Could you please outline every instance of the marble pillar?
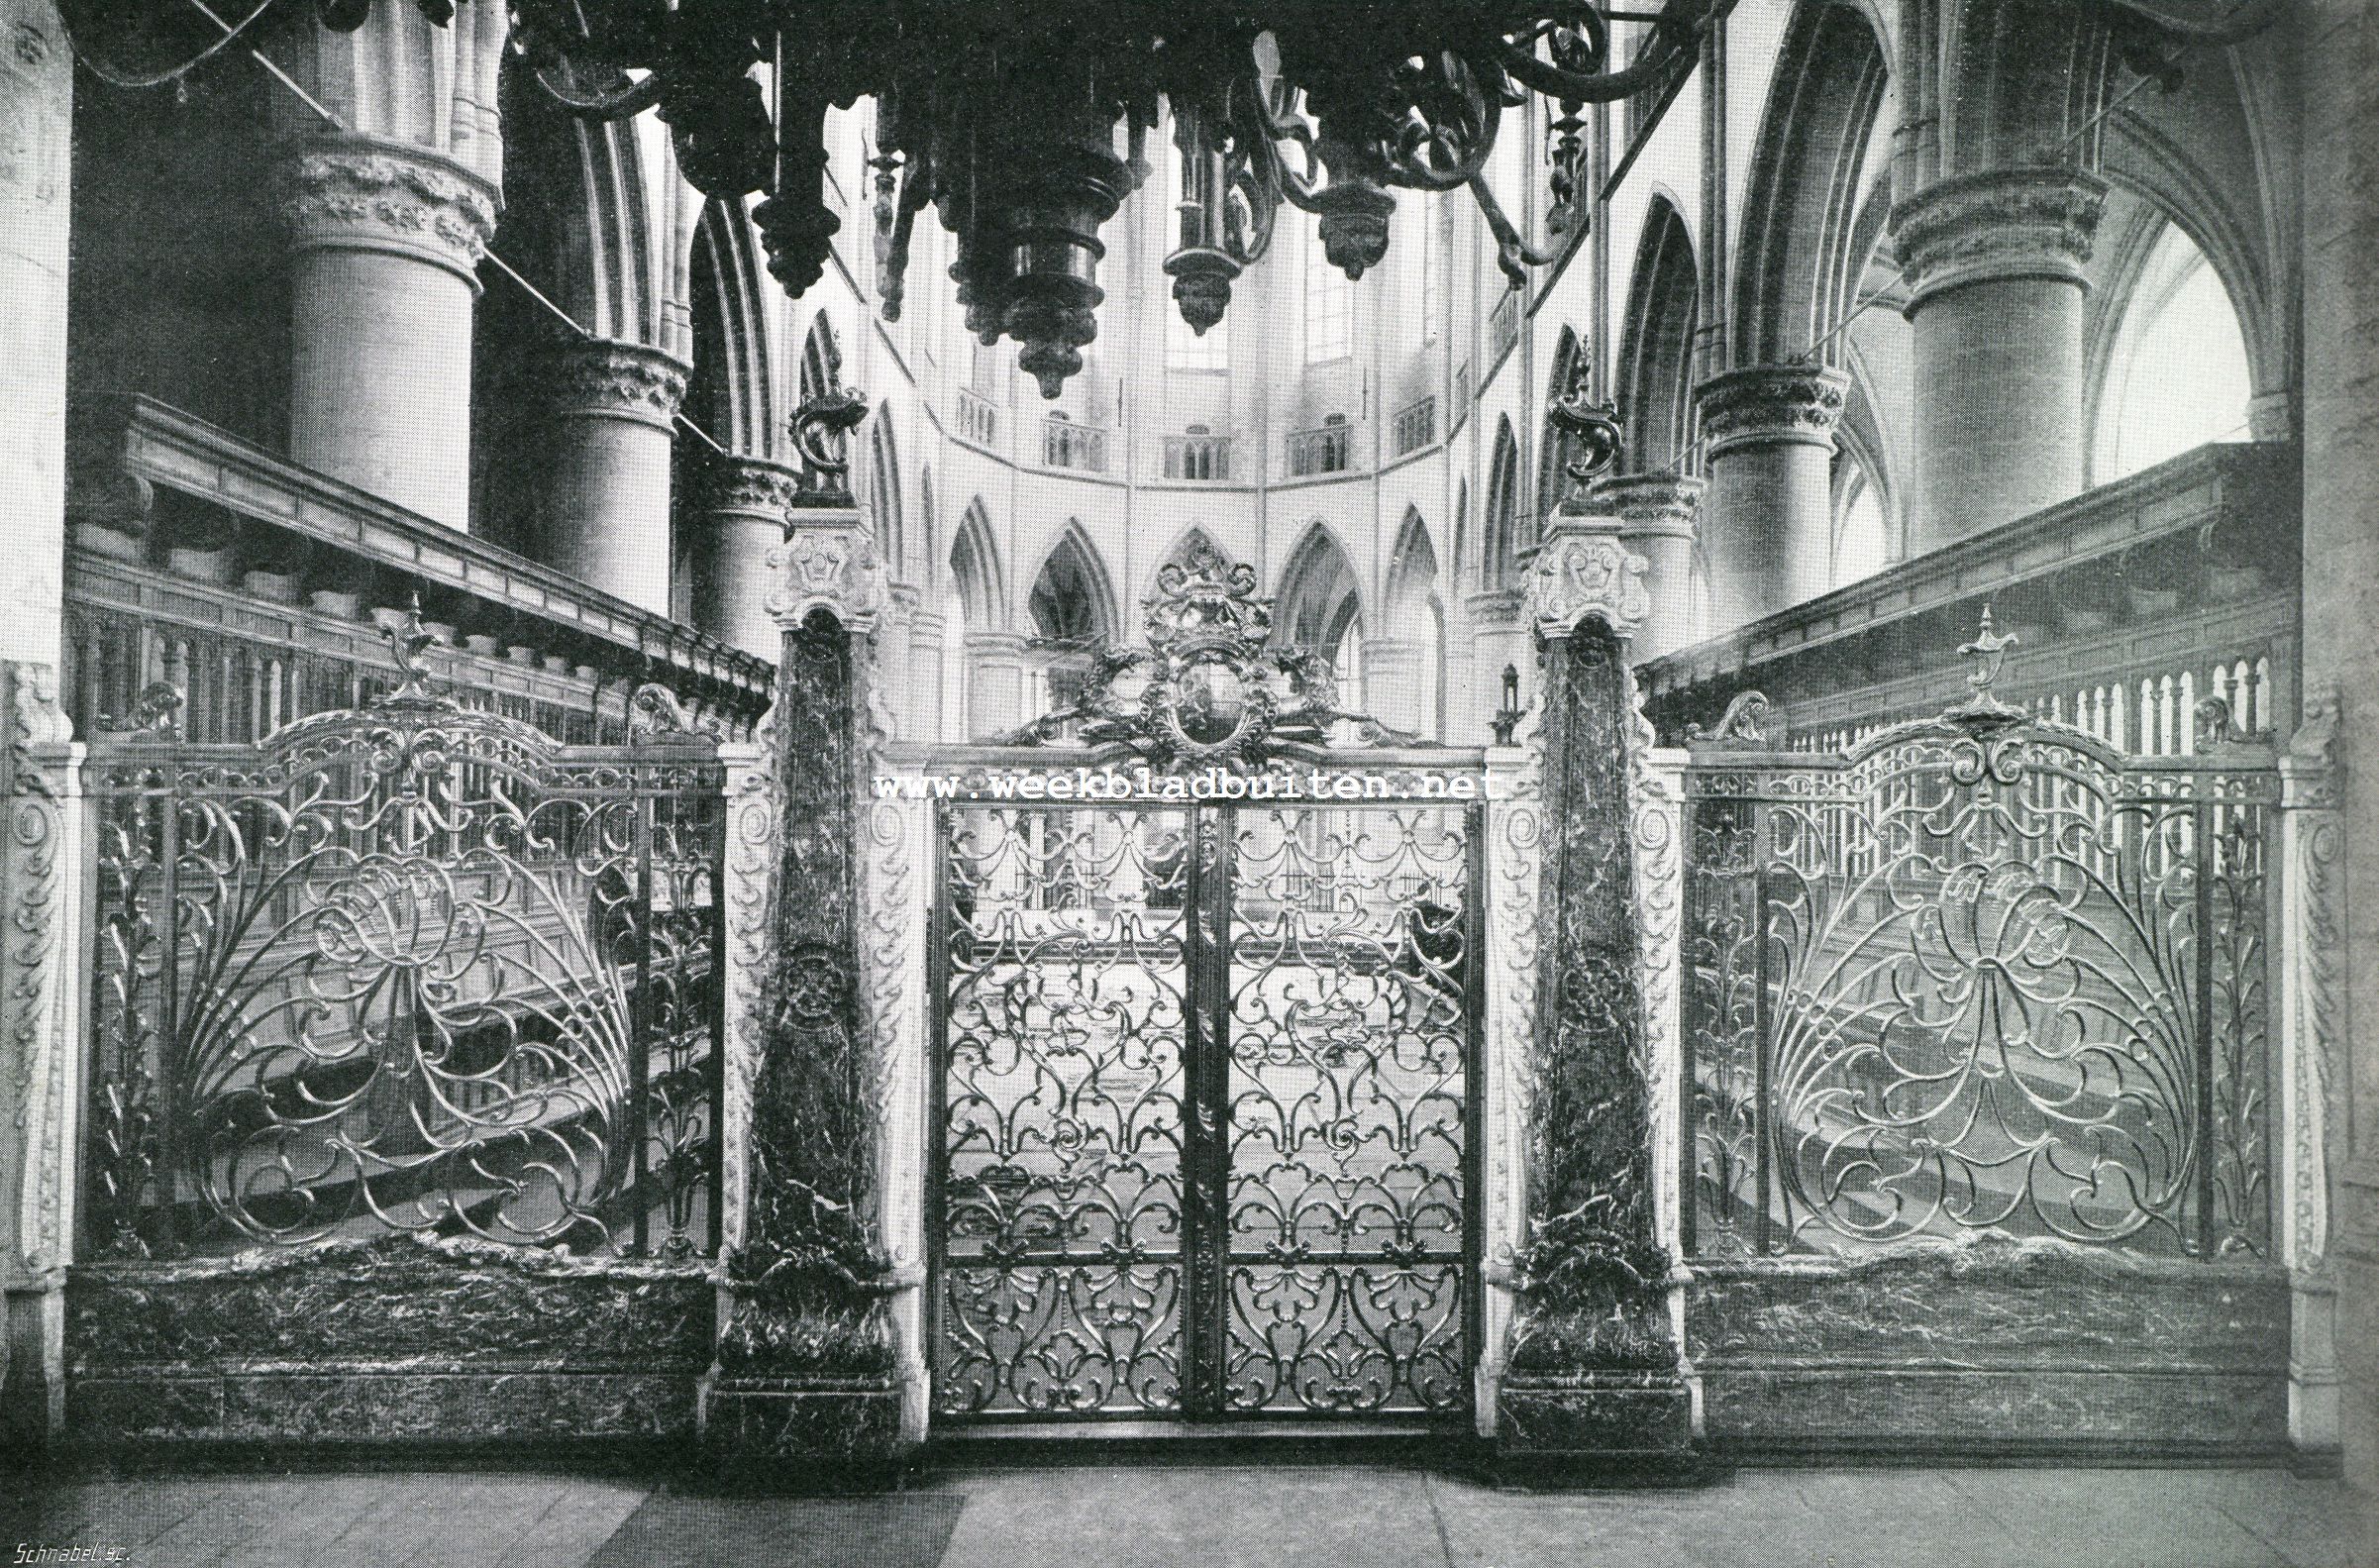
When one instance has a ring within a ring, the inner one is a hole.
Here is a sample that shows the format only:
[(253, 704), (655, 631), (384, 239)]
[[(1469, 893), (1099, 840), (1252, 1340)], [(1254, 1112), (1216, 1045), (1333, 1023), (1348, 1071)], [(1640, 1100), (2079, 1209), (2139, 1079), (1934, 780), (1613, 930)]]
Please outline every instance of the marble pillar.
[(1651, 997), (1645, 906), (1637, 896), (1648, 873), (1635, 810), (1650, 762), (1650, 731), (1636, 712), (1627, 642), (1650, 609), (1641, 578), (1647, 563), (1618, 542), (1618, 518), (1562, 512), (1530, 569), (1527, 605), (1541, 650), (1542, 685), (1524, 742), (1536, 753), (1544, 821), (1539, 861), (1533, 1019), (1513, 1098), (1520, 1106), (1520, 1230), (1502, 1286), (1510, 1298), (1493, 1416), (1498, 1465), (1514, 1478), (1691, 1480), (1704, 1470), (1690, 1390), (1682, 1369), (1673, 1253), (1663, 1234), (1662, 1181), (1656, 1170), (1654, 1062), (1673, 1056), (1673, 1040), (1656, 1049), (1655, 1023), (1674, 1014)]
[(2085, 488), (2088, 445), (2083, 363), (2087, 265), (2108, 186), (2078, 169), (1985, 171), (1940, 180), (1895, 206), (1891, 218), (1896, 247), (1910, 280), (1914, 369), (1914, 494), (1909, 510), (1909, 554), (1921, 554), (2070, 498)]
[(475, 271), (495, 225), (500, 198), (495, 184), (453, 158), (401, 142), (354, 135), (306, 138), (295, 145), (279, 174), (291, 252), (292, 383), (290, 401), (290, 457), (296, 462), (459, 530), (468, 527), (472, 323), (478, 288)]
[(889, 731), (876, 686), (877, 637), (886, 595), (881, 566), (853, 513), (800, 517), (773, 558), (778, 575), (769, 604), (782, 630), (776, 699), (756, 745), (730, 756), (727, 925), (726, 1262), (718, 1352), (700, 1392), (701, 1436), (710, 1473), (729, 1485), (776, 1492), (886, 1484), (895, 1475), (913, 1418), (915, 1369), (902, 1366), (900, 1321), (913, 1318), (923, 1274), (886, 1242), (901, 1226), (888, 1196), (886, 1131), (894, 1086), (883, 997), (871, 982), (872, 899), (880, 895), (865, 868), (864, 812)]
[(1705, 480), (1667, 475), (1621, 475), (1598, 480), (1592, 493), (1596, 504), (1620, 518), (1619, 543), (1646, 560), (1649, 611), (1632, 639), (1631, 656), (1639, 664), (1687, 646), (1693, 638), (1693, 562)]
[(539, 550), (544, 563), (654, 614), (671, 615), (671, 498), (673, 420), (685, 390), (687, 366), (673, 356), (641, 345), (590, 339), (553, 350), (547, 382), (552, 408), (547, 447), (540, 455), (541, 476), (536, 485)]
[(734, 457), (716, 460), (705, 473), (701, 492), (681, 515), (691, 536), (685, 550), (693, 620), (698, 627), (745, 651), (773, 661), (779, 655), (782, 632), (767, 605), (774, 579), (769, 555), (784, 541), (788, 508), (800, 477), (789, 466), (759, 458)]
[(1714, 632), (1723, 632), (1791, 607), (1829, 590), (1831, 567), (1830, 457), (1849, 379), (1840, 371), (1810, 365), (1747, 366), (1713, 377), (1698, 386), (1709, 472), (1703, 533), (1716, 602)]

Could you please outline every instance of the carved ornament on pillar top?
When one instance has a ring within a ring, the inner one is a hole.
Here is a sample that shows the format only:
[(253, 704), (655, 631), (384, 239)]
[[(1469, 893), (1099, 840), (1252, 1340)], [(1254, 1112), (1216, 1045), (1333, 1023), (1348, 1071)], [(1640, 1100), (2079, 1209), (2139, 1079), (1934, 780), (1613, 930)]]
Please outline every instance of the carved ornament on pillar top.
[(1644, 579), (1650, 564), (1608, 532), (1568, 531), (1558, 526), (1531, 563), (1526, 589), (1526, 617), (1547, 640), (1567, 637), (1587, 618), (1599, 619), (1620, 638), (1629, 638), (1650, 614), (1651, 603)]
[(2034, 168), (1962, 175), (1939, 181), (1894, 207), (1890, 220), (1895, 246), (1911, 282), (1911, 300), (1904, 310), (1912, 317), (1932, 297), (1949, 288), (1980, 281), (2039, 276), (2083, 283), (2109, 187), (2094, 175), (2072, 168)]
[(672, 355), (646, 346), (609, 340), (587, 340), (561, 345), (551, 352), (547, 373), (554, 408), (565, 413), (586, 412), (625, 415), (668, 426), (683, 402), (688, 366)]
[(783, 524), (799, 484), (799, 474), (791, 467), (767, 459), (737, 456), (715, 460), (709, 467), (702, 493), (704, 510), (713, 517), (764, 515)]
[(475, 268), (485, 255), (501, 204), (497, 188), (475, 173), (440, 155), (362, 137), (306, 145), (281, 169), (281, 212), (298, 249), (378, 249), (412, 255), (449, 268), (476, 286)]
[(784, 544), (769, 551), (769, 565), (781, 574), (766, 599), (770, 613), (785, 628), (798, 628), (815, 608), (825, 608), (851, 633), (870, 632), (889, 600), (887, 574), (871, 536), (856, 519), (814, 524), (805, 516), (794, 524)]
[(1722, 373), (1699, 384), (1698, 391), (1708, 455), (1714, 459), (1735, 448), (1759, 444), (1799, 443), (1831, 449), (1835, 429), (1841, 417), (1849, 378), (1843, 371), (1810, 365), (1755, 366)]
[(1696, 537), (1701, 503), (1707, 482), (1700, 478), (1665, 474), (1633, 474), (1603, 477), (1595, 483), (1589, 497), (1599, 509), (1619, 516), (1621, 538), (1677, 537), (1690, 540)]

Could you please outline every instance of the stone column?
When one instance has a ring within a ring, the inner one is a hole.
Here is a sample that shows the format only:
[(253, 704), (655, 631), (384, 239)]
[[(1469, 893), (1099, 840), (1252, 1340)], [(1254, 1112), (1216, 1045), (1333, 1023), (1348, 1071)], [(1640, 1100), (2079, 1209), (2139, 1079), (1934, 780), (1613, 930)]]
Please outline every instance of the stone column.
[(1434, 679), (1435, 672), (1422, 670), (1422, 646), (1408, 639), (1382, 637), (1365, 639), (1362, 652), (1365, 697), (1363, 705), (1372, 717), (1393, 728), (1412, 733), (1419, 729), (1430, 704), (1419, 683), (1424, 679)]
[(1694, 547), (1705, 480), (1664, 475), (1625, 475), (1600, 480), (1593, 491), (1596, 504), (1616, 514), (1620, 520), (1619, 543), (1648, 561), (1647, 588), (1651, 610), (1632, 640), (1631, 657), (1639, 664), (1686, 646), (1691, 638)]
[(550, 446), (540, 457), (545, 472), (537, 486), (540, 556), (548, 565), (655, 614), (671, 614), (670, 512), (673, 419), (684, 394), (687, 366), (662, 350), (607, 340), (592, 340), (557, 348), (552, 355)]
[(770, 605), (782, 629), (776, 694), (755, 759), (741, 756), (731, 808), (727, 906), (728, 1019), (724, 1326), (699, 1399), (702, 1438), (712, 1472), (732, 1484), (778, 1491), (891, 1481), (903, 1446), (904, 1367), (897, 1324), (916, 1319), (917, 1259), (897, 1263), (888, 1242), (905, 1223), (887, 1204), (886, 1162), (909, 1154), (885, 1145), (896, 1075), (884, 1049), (895, 1024), (879, 982), (886, 962), (870, 941), (884, 916), (871, 908), (883, 889), (863, 863), (869, 779), (882, 753), (885, 729), (874, 688), (877, 625), (886, 600), (882, 570), (854, 513), (801, 517), (775, 558), (781, 575)]
[(1653, 1027), (1675, 1010), (1647, 993), (1646, 952), (1660, 945), (1643, 927), (1646, 889), (1674, 882), (1674, 853), (1636, 842), (1652, 738), (1635, 709), (1626, 643), (1650, 609), (1641, 580), (1646, 563), (1618, 543), (1618, 519), (1562, 513), (1530, 570), (1527, 604), (1541, 650), (1543, 676), (1533, 745), (1540, 748), (1542, 812), (1532, 1026), (1515, 1096), (1523, 1105), (1521, 1237), (1507, 1274), (1511, 1317), (1495, 1398), (1498, 1462), (1514, 1476), (1691, 1478), (1701, 1469), (1692, 1398), (1681, 1366), (1673, 1260), (1662, 1231), (1663, 1178), (1655, 1171), (1654, 1063), (1674, 1057), (1673, 1042), (1654, 1042)]
[(941, 709), (943, 660), (950, 655), (945, 647), (946, 621), (941, 612), (920, 605), (909, 612), (907, 619), (907, 650), (908, 687), (905, 694), (903, 734), (925, 742), (937, 739), (944, 733)]
[(1730, 630), (1817, 596), (1830, 587), (1831, 518), (1830, 463), (1848, 377), (1836, 369), (1795, 365), (1753, 366), (1730, 371), (1701, 383), (1698, 389), (1710, 472), (1705, 530), (1716, 607), (1714, 632)]
[(406, 144), (362, 136), (313, 137), (297, 144), (282, 170), (284, 214), (292, 246), (290, 450), (292, 460), (461, 531), (468, 526), (472, 319), (478, 288), (475, 270), (494, 228), (500, 194), (491, 182), (455, 159)]
[(0, 1078), (0, 1279), (6, 1314), (0, 1338), (0, 1450), (34, 1454), (57, 1441), (63, 1424), (63, 1277), (71, 1252), (82, 981), (76, 959), (87, 911), (80, 867), (79, 747), (71, 745), (55, 687), (63, 633), (65, 408), (73, 63), (67, 36), (51, 0), (0, 0), (0, 297), (8, 302), (7, 353), (0, 356), (0, 506), (9, 545), (0, 571), (0, 1033), (12, 1065)]
[(743, 650), (774, 661), (780, 651), (781, 631), (767, 605), (774, 580), (768, 558), (782, 543), (798, 475), (790, 467), (761, 458), (735, 457), (717, 460), (709, 468), (698, 504), (682, 513), (691, 537), (687, 552), (692, 616), (698, 627)]
[(1523, 706), (1532, 701), (1538, 682), (1534, 673), (1536, 660), (1530, 646), (1532, 635), (1523, 622), (1521, 596), (1515, 591), (1501, 590), (1473, 594), (1466, 603), (1469, 707), (1448, 730), (1449, 738), (1464, 744), (1482, 744), (1491, 736), (1491, 719), (1501, 703), (1501, 673), (1507, 665), (1515, 667), (1521, 674)]
[(1027, 687), (1025, 639), (1017, 633), (969, 630), (965, 643), (969, 740), (995, 735), (1015, 729), (1023, 723)]
[(1933, 183), (1893, 208), (1891, 229), (1912, 289), (1906, 314), (1914, 326), (1915, 470), (1909, 519), (1911, 556), (1921, 554), (2077, 495), (2085, 486), (2088, 434), (2084, 412), (2083, 335), (2087, 264), (2108, 186), (2095, 176), (2070, 168), (1965, 174)]

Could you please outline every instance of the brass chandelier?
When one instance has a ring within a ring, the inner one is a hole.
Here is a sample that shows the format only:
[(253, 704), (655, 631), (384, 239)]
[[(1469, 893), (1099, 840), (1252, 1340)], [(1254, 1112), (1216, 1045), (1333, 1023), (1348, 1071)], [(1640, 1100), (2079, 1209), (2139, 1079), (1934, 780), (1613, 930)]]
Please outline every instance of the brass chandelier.
[[(1185, 173), (1178, 248), (1164, 261), (1184, 320), (1201, 334), (1224, 316), (1234, 278), (1268, 250), (1283, 201), (1315, 215), (1327, 260), (1355, 279), (1386, 255), (1395, 189), (1473, 192), (1514, 282), (1584, 228), (1585, 106), (1671, 90), (1697, 61), (1702, 34), (1727, 0), (1663, 0), (1658, 10), (1615, 14), (1595, 3), (1266, 0), (516, 0), (512, 39), (545, 89), (574, 115), (611, 120), (654, 109), (671, 129), (682, 173), (706, 195), (733, 200), (764, 191), (754, 213), (773, 275), (796, 298), (822, 275), (839, 223), (825, 195), (824, 112), (875, 99), (874, 215), (882, 312), (897, 318), (914, 220), (929, 203), (957, 243), (952, 274), (969, 331), (986, 346), (1008, 337), (1046, 396), (1056, 397), (1096, 333), (1101, 227), (1151, 172), (1146, 140), (1168, 102)], [(1543, 246), (1525, 241), (1483, 178), (1504, 111), (1534, 93), (1559, 105), (1547, 129), (1551, 199)], [(1611, 62), (1611, 20), (1649, 25), (1627, 64)]]

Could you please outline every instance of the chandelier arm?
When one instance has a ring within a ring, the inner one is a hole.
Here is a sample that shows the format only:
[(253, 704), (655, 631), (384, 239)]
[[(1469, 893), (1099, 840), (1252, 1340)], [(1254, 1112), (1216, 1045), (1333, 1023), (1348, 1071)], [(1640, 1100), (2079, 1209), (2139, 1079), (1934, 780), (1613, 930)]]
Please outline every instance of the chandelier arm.
[(1689, 67), (1699, 54), (1693, 45), (1707, 28), (1716, 0), (1668, 0), (1641, 59), (1617, 70), (1590, 73), (1567, 69), (1501, 38), (1496, 42), (1497, 60), (1503, 70), (1524, 86), (1544, 96), (1583, 103), (1613, 102), (1668, 83), (1668, 74), (1683, 62)]
[(93, 0), (60, 0), (59, 14), (73, 56), (107, 85), (127, 89), (149, 89), (178, 80), (213, 58), (236, 43), (273, 8), (278, 0), (260, 0), (243, 19), (220, 34), (188, 59), (160, 70), (141, 70), (109, 59), (87, 41), (107, 31), (101, 24), (112, 19), (101, 14), (109, 9)]
[(1466, 182), (1498, 242), (1498, 265), (1514, 287), (1525, 286), (1528, 267), (1546, 265), (1558, 259), (1572, 241), (1572, 234), (1586, 232), (1572, 223), (1554, 229), (1558, 243), (1540, 247), (1527, 243), (1502, 209), (1482, 173), (1474, 173)]
[(2284, 13), (2284, 0), (2241, 0), (2219, 21), (2210, 25), (2185, 21), (2164, 14), (2141, 0), (2098, 0), (2107, 9), (2120, 13), (2186, 47), (2231, 47), (2248, 41), (2268, 30)]
[(535, 80), (550, 99), (573, 117), (598, 122), (610, 122), (630, 118), (661, 102), (667, 85), (657, 71), (614, 91), (583, 93), (573, 85), (556, 80), (556, 66), (542, 65), (534, 68)]

